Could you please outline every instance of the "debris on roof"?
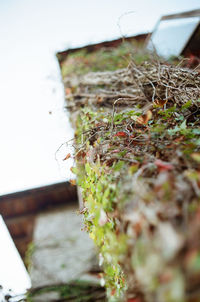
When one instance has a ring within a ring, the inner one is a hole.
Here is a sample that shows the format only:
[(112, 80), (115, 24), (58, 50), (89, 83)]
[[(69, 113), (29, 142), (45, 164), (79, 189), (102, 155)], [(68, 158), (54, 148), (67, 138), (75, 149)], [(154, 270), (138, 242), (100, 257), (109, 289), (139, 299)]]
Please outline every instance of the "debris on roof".
[(136, 42), (140, 44), (143, 44), (148, 36), (149, 35), (145, 33), (143, 34), (139, 34), (134, 36), (116, 39), (114, 40), (101, 42), (94, 44), (90, 44), (82, 47), (70, 49), (68, 49), (64, 51), (58, 52), (56, 55), (59, 62), (62, 66), (63, 61), (65, 61), (68, 56), (68, 55), (77, 53), (78, 52), (81, 50), (85, 51), (83, 52), (90, 53), (95, 52), (101, 49), (108, 50), (113, 50), (113, 49), (118, 47), (126, 42), (134, 43)]
[[(134, 60), (141, 53), (129, 56), (127, 66), (119, 70), (120, 52), (118, 53), (116, 68), (110, 68), (109, 61), (98, 72), (88, 56), (87, 59), (93, 73), (86, 69), (80, 72), (79, 68), (70, 72), (62, 72), (66, 96), (66, 102), (71, 121), (76, 131), (74, 140), (68, 143), (74, 146), (74, 154), (69, 155), (76, 160), (76, 166), (71, 169), (77, 176), (77, 182), (83, 198), (83, 207), (80, 212), (84, 215), (85, 228), (99, 249), (99, 258), (104, 270), (101, 281), (106, 287), (109, 301), (166, 302), (198, 302), (200, 298), (199, 292), (200, 282), (200, 242), (199, 238), (200, 228), (199, 218), (200, 208), (200, 75), (198, 67), (193, 70), (184, 67), (184, 60), (177, 63), (170, 64), (145, 53), (143, 62)], [(68, 55), (66, 61), (62, 61), (61, 68), (65, 69), (71, 59)], [(113, 61), (116, 49), (112, 51)], [(98, 49), (97, 64), (99, 56)]]

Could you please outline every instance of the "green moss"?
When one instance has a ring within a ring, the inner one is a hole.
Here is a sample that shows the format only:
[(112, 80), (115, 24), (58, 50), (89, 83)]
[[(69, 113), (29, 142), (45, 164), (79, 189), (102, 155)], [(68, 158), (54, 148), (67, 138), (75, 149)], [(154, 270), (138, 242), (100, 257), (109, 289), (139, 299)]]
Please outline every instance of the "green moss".
[[(113, 116), (107, 109), (99, 109), (95, 112), (89, 108), (85, 108), (81, 111), (77, 121), (76, 141), (78, 150), (84, 150), (84, 154), (77, 156), (77, 166), (74, 171), (77, 175), (77, 180), (78, 184), (82, 189), (84, 204), (84, 216), (86, 228), (92, 238), (99, 249), (100, 256), (103, 261), (104, 272), (103, 277), (110, 301), (121, 301), (126, 291), (126, 278), (123, 272), (121, 265), (128, 256), (129, 237), (124, 229), (119, 227), (119, 212), (123, 212), (124, 207), (133, 198), (135, 190), (133, 186), (133, 176), (143, 164), (144, 159), (138, 155), (144, 147), (143, 142), (137, 146), (138, 154), (131, 154), (129, 151), (131, 142), (131, 138), (126, 134), (127, 126), (137, 121), (138, 117), (141, 118), (141, 110), (126, 110), (118, 112)], [(193, 123), (187, 121), (187, 109), (192, 107), (191, 101), (181, 109), (174, 106), (172, 106), (165, 110), (155, 107), (152, 111), (154, 117), (148, 121), (146, 125), (141, 125), (132, 129), (135, 138), (139, 137), (144, 139), (146, 151), (155, 157), (159, 152), (162, 159), (162, 153), (166, 146), (171, 144), (176, 150), (179, 149), (184, 159), (191, 161), (191, 167), (194, 160), (190, 155), (199, 150), (199, 145), (200, 135), (199, 128)], [(152, 270), (151, 264), (156, 261), (158, 270), (163, 264), (159, 255), (155, 255), (154, 247), (151, 243), (151, 238), (148, 242), (142, 239), (137, 241), (132, 256), (132, 270), (146, 268), (150, 269), (150, 273), (149, 278), (151, 278)], [(169, 299), (164, 301), (173, 301), (173, 295), (176, 296), (175, 287), (177, 283), (182, 294), (183, 280), (179, 271), (176, 274), (173, 270), (171, 275), (175, 274), (173, 281), (170, 285), (165, 294), (169, 296)], [(162, 202), (168, 202), (173, 199), (174, 190), (172, 181), (166, 180), (162, 185)], [(157, 290), (159, 283), (157, 278), (158, 272), (156, 271), (154, 276), (149, 282), (147, 287), (153, 292)], [(154, 190), (143, 196), (143, 202), (148, 203), (157, 198)], [(98, 153), (98, 148), (105, 148), (105, 153), (111, 161), (102, 158), (102, 152)], [(155, 175), (158, 167), (152, 163), (149, 172)], [(146, 144), (147, 135), (145, 131), (148, 131), (148, 137), (151, 137), (151, 143)], [(100, 124), (103, 129), (100, 131), (96, 129)], [(171, 152), (172, 146), (170, 146), (165, 153)], [(115, 150), (122, 145), (123, 149), (119, 151)], [(92, 152), (96, 149), (95, 158), (94, 160)], [(196, 201), (194, 201), (195, 208), (197, 206)], [(188, 173), (186, 177), (192, 177)], [(177, 301), (181, 300), (178, 296)]]
[(84, 205), (86, 210), (84, 214), (85, 220), (85, 224), (90, 236), (98, 247), (104, 262), (104, 278), (106, 282), (106, 287), (110, 290), (115, 290), (115, 295), (118, 300), (122, 295), (125, 288), (125, 283), (123, 274), (119, 264), (121, 257), (125, 254), (127, 245), (126, 243), (127, 237), (123, 234), (118, 235), (115, 220), (108, 214), (113, 212), (117, 201), (117, 197), (120, 186), (116, 181), (114, 172), (115, 170), (113, 165), (113, 175), (110, 173), (106, 173), (107, 167), (97, 162), (94, 166), (86, 162), (84, 173), (85, 176), (78, 174), (78, 183), (83, 190)]
[[(184, 293), (187, 281), (183, 272), (185, 259), (182, 255), (183, 264), (175, 266), (175, 248), (167, 255), (167, 247), (161, 250), (160, 228), (165, 222), (169, 225), (168, 233), (172, 232), (172, 239), (186, 222), (181, 215), (169, 214), (169, 209), (172, 209), (171, 213), (182, 213), (181, 207), (184, 203), (188, 203), (187, 219), (192, 223), (192, 217), (199, 208), (200, 204), (199, 196), (195, 196), (194, 191), (199, 192), (200, 175), (199, 171), (200, 153), (199, 107), (197, 101), (190, 100), (183, 105), (184, 100), (176, 103), (176, 98), (169, 99), (164, 102), (165, 96), (156, 97), (145, 114), (142, 110), (140, 104), (129, 103), (126, 109), (119, 105), (108, 108), (107, 104), (90, 101), (89, 98), (76, 106), (77, 96), (73, 97), (73, 90), (70, 99), (78, 116), (76, 115), (75, 153), (76, 167), (72, 170), (77, 176), (77, 183), (81, 187), (84, 204), (83, 212), (86, 229), (98, 248), (103, 269), (102, 280), (105, 284), (109, 301), (125, 301), (127, 288), (129, 294), (139, 301), (142, 294), (147, 295), (146, 300), (172, 302), (185, 302)], [(91, 53), (81, 50), (67, 56), (66, 60), (62, 64), (62, 77), (71, 77), (97, 71), (113, 71), (127, 66), (132, 57), (137, 65), (149, 60), (149, 54), (141, 51), (135, 52), (135, 45), (131, 43), (124, 43), (113, 49), (101, 49)], [(190, 264), (190, 269), (199, 268), (199, 251)], [(92, 86), (88, 89), (99, 97), (97, 88), (105, 89), (107, 85)], [(181, 192), (185, 190), (184, 186), (190, 186), (192, 200)], [(133, 288), (135, 279), (139, 288)], [(110, 92), (118, 88), (109, 86)], [(156, 82), (155, 87), (158, 91), (160, 84)], [(174, 251), (174, 259), (168, 256)], [(81, 82), (79, 87), (73, 88), (81, 91)], [(91, 107), (83, 106), (89, 103)]]
[(134, 49), (143, 47), (135, 42), (125, 42), (115, 48), (110, 48), (106, 49), (102, 48), (96, 51), (90, 53), (83, 49), (77, 51), (68, 55), (66, 60), (62, 64), (62, 75), (63, 77), (74, 74), (79, 75), (85, 74), (89, 72), (103, 71), (107, 70), (108, 71), (113, 71), (118, 69), (127, 67), (131, 57), (134, 57), (135, 62), (139, 64), (144, 61), (149, 59), (149, 54), (143, 51), (137, 52)]
[(30, 242), (32, 243), (29, 243), (25, 256), (25, 264), (28, 269), (28, 271), (30, 271), (32, 264), (32, 257), (36, 249), (36, 244), (35, 246), (34, 242)]

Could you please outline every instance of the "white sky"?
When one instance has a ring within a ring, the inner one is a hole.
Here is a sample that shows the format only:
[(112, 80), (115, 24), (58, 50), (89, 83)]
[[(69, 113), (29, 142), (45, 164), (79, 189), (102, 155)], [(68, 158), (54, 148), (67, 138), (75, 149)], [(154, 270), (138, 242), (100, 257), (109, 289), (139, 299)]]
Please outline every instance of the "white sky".
[[(164, 14), (193, 9), (200, 7), (200, 0), (164, 0), (160, 1), (154, 0), (110, 0), (72, 0), (0, 0), (0, 145), (0, 194), (65, 180), (69, 175), (66, 166), (59, 168), (54, 158), (54, 154), (60, 144), (72, 137), (72, 132), (63, 110), (63, 94), (57, 61), (55, 60), (54, 53), (59, 50), (63, 50), (69, 47), (79, 46), (98, 41), (119, 37), (120, 33), (117, 24), (119, 16), (130, 11), (135, 12), (121, 18), (121, 28), (123, 33), (130, 35), (140, 32), (151, 31), (160, 16)], [(49, 115), (50, 110), (53, 114)]]
[[(11, 288), (15, 294), (19, 294), (24, 293), (26, 289), (30, 288), (30, 279), (24, 265), (14, 244), (10, 236), (6, 226), (0, 214), (0, 244), (1, 248), (0, 253), (0, 284), (7, 290)], [(1, 298), (0, 296), (0, 301), (2, 301)]]

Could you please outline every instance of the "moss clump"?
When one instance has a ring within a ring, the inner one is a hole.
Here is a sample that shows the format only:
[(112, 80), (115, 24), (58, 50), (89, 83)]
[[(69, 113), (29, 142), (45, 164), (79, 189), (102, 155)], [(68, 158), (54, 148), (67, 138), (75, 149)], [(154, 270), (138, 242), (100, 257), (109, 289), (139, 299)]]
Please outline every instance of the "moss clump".
[(114, 217), (112, 217), (117, 201), (120, 188), (120, 182), (116, 180), (116, 172), (118, 169), (117, 164), (108, 170), (106, 165), (101, 165), (99, 161), (95, 164), (86, 163), (84, 176), (79, 174), (78, 183), (82, 189), (84, 201), (84, 218), (86, 228), (91, 238), (92, 238), (99, 249), (100, 253), (100, 262), (102, 261), (104, 268), (104, 274), (101, 280), (105, 280), (105, 284), (108, 290), (117, 300), (121, 298), (126, 287), (124, 275), (121, 269), (120, 263), (123, 259), (123, 257), (126, 253), (127, 245), (127, 236), (117, 230), (116, 221)]
[(84, 49), (75, 52), (68, 55), (66, 59), (62, 64), (62, 76), (64, 77), (75, 74), (77, 75), (81, 75), (85, 74), (89, 72), (104, 71), (106, 70), (113, 71), (118, 69), (127, 67), (129, 61), (133, 53), (135, 61), (139, 64), (144, 61), (149, 59), (150, 56), (147, 52), (140, 50), (140, 52), (136, 52), (136, 47), (141, 49), (143, 47), (139, 44), (136, 44), (136, 42), (126, 42), (115, 48), (107, 48), (109, 49), (102, 48), (98, 50), (91, 53)]
[(36, 244), (35, 246), (34, 242), (30, 242), (32, 243), (29, 243), (25, 256), (25, 264), (29, 272), (31, 270), (32, 262), (32, 260), (31, 260), (34, 253), (36, 249)]
[[(93, 111), (89, 108), (83, 108), (77, 120), (77, 130), (76, 134), (77, 148), (76, 156), (77, 166), (73, 171), (77, 174), (78, 184), (81, 188), (84, 201), (84, 207), (82, 211), (84, 215), (86, 230), (99, 248), (100, 260), (103, 264), (104, 270), (102, 277), (105, 281), (109, 301), (123, 301), (128, 286), (130, 288), (130, 273), (133, 283), (135, 272), (137, 278), (153, 295), (159, 290), (165, 301), (184, 301), (185, 281), (180, 269), (168, 263), (171, 256), (164, 259), (161, 251), (157, 250), (158, 238), (150, 236), (151, 232), (155, 233), (160, 224), (152, 225), (148, 220), (149, 227), (145, 226), (142, 215), (133, 223), (123, 217), (128, 216), (127, 208), (143, 211), (141, 207), (148, 205), (150, 208), (155, 206), (155, 201), (161, 203), (160, 209), (168, 207), (167, 202), (173, 206), (178, 202), (177, 195), (177, 189), (171, 179), (179, 178), (180, 168), (188, 179), (199, 179), (199, 173), (196, 169), (196, 163), (199, 159), (200, 133), (197, 120), (187, 122), (186, 118), (195, 110), (191, 101), (180, 107), (170, 106), (163, 111), (156, 103), (150, 115), (144, 116), (141, 109), (133, 110), (122, 110), (113, 115), (106, 108)], [(181, 161), (189, 162), (190, 170), (187, 169), (176, 162), (177, 168), (172, 164), (175, 150), (181, 155)], [(163, 288), (158, 278), (166, 268), (170, 272), (171, 280)], [(197, 197), (193, 203), (198, 207), (200, 201)], [(158, 187), (157, 180), (164, 177)], [(148, 179), (148, 185), (142, 182)], [(141, 204), (137, 206), (137, 198)], [(145, 276), (140, 275), (142, 269)], [(157, 262), (156, 269), (153, 267)], [(191, 176), (189, 170), (193, 171)]]
[[(102, 63), (99, 52), (94, 65), (90, 59), (84, 66), (79, 65), (80, 69), (69, 71), (65, 79), (66, 97), (68, 107), (71, 113), (71, 119), (76, 129), (75, 142), (74, 141), (76, 167), (72, 169), (77, 176), (77, 183), (81, 187), (84, 206), (81, 212), (84, 216), (86, 229), (98, 247), (104, 271), (101, 279), (105, 284), (109, 301), (130, 301), (145, 302), (150, 301), (161, 302), (199, 302), (199, 293), (195, 290), (200, 285), (198, 262), (200, 247), (199, 233), (200, 229), (199, 219), (200, 207), (200, 122), (200, 89), (200, 77), (198, 71), (191, 71), (178, 66), (170, 66), (157, 61), (144, 63), (140, 65), (132, 61), (127, 68), (109, 72), (101, 72), (80, 76), (89, 71), (118, 69), (119, 65), (113, 61), (114, 68)], [(84, 59), (88, 56), (82, 53)]]

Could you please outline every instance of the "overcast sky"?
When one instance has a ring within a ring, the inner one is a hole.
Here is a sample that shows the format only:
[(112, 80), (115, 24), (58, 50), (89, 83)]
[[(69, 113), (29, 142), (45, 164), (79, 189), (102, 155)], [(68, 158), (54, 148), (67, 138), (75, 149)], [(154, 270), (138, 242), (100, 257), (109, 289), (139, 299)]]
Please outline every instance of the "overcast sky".
[[(54, 55), (56, 51), (71, 47), (84, 45), (90, 43), (119, 37), (120, 33), (118, 25), (119, 17), (125, 14), (120, 20), (121, 31), (125, 36), (148, 31), (151, 31), (161, 15), (198, 8), (200, 8), (200, 0), (142, 0), (138, 1), (132, 0), (103, 0), (99, 1), (89, 0), (0, 0), (0, 141), (1, 145), (0, 152), (0, 194), (65, 180), (69, 175), (67, 168), (60, 160), (60, 167), (55, 160), (55, 152), (60, 145), (72, 137), (72, 132), (63, 109), (63, 94), (58, 65)], [(60, 159), (67, 151), (63, 150)]]
[[(11, 289), (15, 294), (19, 294), (24, 293), (26, 289), (30, 288), (30, 279), (21, 258), (20, 258), (17, 250), (14, 244), (6, 226), (0, 214), (0, 247), (1, 245), (0, 254), (0, 268), (1, 266), (0, 275), (0, 285), (4, 287), (5, 290)], [(0, 294), (0, 301), (4, 301), (1, 296), (1, 291)]]

